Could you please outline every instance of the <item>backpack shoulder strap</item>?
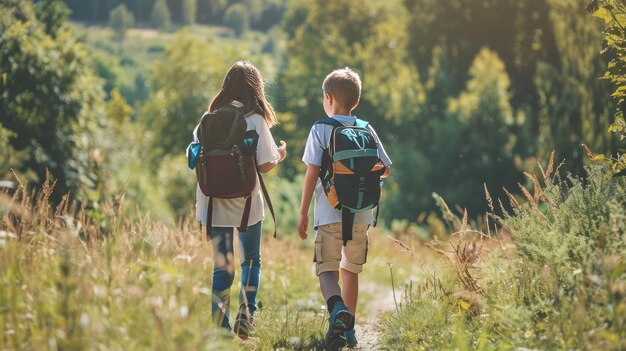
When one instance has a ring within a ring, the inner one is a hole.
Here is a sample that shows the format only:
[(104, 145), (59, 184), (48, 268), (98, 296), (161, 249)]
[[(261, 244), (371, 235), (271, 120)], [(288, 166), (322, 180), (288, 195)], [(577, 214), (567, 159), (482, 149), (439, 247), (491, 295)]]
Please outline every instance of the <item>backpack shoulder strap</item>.
[(323, 124), (332, 126), (336, 128), (336, 127), (340, 127), (344, 126), (343, 124), (335, 119), (329, 117), (318, 121), (314, 124)]
[(258, 167), (256, 167), (257, 172), (259, 181), (263, 195), (266, 201), (266, 203), (269, 209), (274, 222), (274, 233), (273, 235), (274, 239), (277, 239), (277, 224), (274, 209), (268, 192)]
[(355, 125), (355, 126), (363, 128), (366, 128), (369, 124), (369, 122), (359, 119), (357, 119)]

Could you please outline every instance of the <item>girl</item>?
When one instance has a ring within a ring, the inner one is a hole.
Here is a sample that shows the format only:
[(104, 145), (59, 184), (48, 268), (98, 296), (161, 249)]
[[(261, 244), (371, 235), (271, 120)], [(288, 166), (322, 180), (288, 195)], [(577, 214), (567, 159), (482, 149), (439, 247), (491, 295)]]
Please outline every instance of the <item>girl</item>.
[[(286, 143), (280, 140), (280, 148), (276, 146), (269, 129), (278, 123), (273, 108), (266, 99), (261, 75), (253, 65), (245, 61), (238, 61), (230, 68), (225, 77), (221, 88), (210, 104), (208, 111), (212, 112), (235, 100), (243, 104), (246, 113), (247, 131), (255, 131), (258, 136), (256, 162), (260, 172), (267, 173), (286, 157)], [(214, 265), (212, 291), (212, 317), (216, 323), (227, 330), (231, 330), (229, 315), (230, 289), (234, 279), (235, 264), (233, 260), (233, 237), (234, 227), (240, 226), (245, 202), (245, 198), (227, 199), (214, 198), (211, 231)], [(264, 218), (264, 202), (257, 183), (252, 198), (248, 227), (245, 232), (238, 232), (239, 256), (242, 271), (241, 278), (242, 289), (239, 295), (239, 308), (233, 327), (236, 334), (245, 341), (253, 327), (253, 316), (256, 309), (256, 296), (259, 288), (261, 260), (260, 250), (262, 222)], [(196, 218), (206, 227), (208, 199), (202, 192), (198, 185), (196, 197)], [(198, 142), (197, 127), (194, 131), (194, 141)]]

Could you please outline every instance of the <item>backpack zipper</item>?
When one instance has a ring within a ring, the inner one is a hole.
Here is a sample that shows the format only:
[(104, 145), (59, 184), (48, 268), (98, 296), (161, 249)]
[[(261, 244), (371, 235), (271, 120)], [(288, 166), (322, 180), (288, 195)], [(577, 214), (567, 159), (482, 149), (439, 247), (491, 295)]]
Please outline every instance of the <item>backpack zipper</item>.
[(238, 146), (239, 145), (234, 145), (231, 149), (231, 155), (236, 156), (238, 165), (239, 166), (240, 174), (242, 182), (244, 182), (247, 180), (247, 176), (244, 167), (244, 163), (243, 156)]

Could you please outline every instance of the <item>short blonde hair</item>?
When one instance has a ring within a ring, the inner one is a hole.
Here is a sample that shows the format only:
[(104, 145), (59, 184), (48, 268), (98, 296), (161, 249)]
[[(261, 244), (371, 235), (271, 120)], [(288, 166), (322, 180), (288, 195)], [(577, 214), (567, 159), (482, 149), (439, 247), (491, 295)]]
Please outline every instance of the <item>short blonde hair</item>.
[(341, 106), (351, 110), (358, 102), (360, 98), (362, 84), (359, 75), (348, 67), (337, 69), (331, 72), (325, 79), (323, 83), (323, 87), (324, 93), (328, 94), (334, 97)]

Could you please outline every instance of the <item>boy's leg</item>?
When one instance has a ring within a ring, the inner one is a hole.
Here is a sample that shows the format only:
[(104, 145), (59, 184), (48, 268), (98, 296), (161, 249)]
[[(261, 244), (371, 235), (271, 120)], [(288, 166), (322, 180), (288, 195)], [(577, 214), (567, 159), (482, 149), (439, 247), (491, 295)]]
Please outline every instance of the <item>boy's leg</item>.
[(229, 228), (213, 227), (211, 234), (212, 238), (211, 243), (212, 243), (214, 264), (212, 290), (212, 318), (217, 325), (230, 330), (229, 316), (230, 296), (230, 288), (233, 282), (235, 273), (233, 245), (233, 228)]
[[(341, 224), (339, 223), (325, 225), (319, 226), (315, 239), (315, 249), (314, 260), (316, 264), (316, 272), (320, 281), (320, 288), (324, 299), (328, 302), (331, 298), (336, 299), (337, 297), (341, 299), (341, 290), (339, 286), (339, 275), (338, 273), (341, 260), (342, 245), (341, 236)], [(329, 305), (329, 312), (333, 307)]]
[(342, 295), (344, 302), (349, 309), (352, 315), (356, 315), (357, 302), (358, 298), (358, 274), (347, 270), (341, 267), (342, 283)]
[(235, 320), (234, 331), (243, 339), (247, 339), (253, 328), (253, 315), (257, 308), (256, 299), (260, 284), (261, 253), (260, 248), (261, 243), (262, 221), (260, 221), (253, 226), (249, 226), (247, 231), (238, 233), (240, 265), (242, 269), (241, 284), (241, 289), (239, 293), (239, 310)]
[(323, 295), (327, 303), (330, 316), (329, 321), (329, 329), (326, 336), (327, 345), (332, 349), (337, 349), (347, 345), (345, 333), (351, 320), (351, 316), (348, 309), (345, 305), (341, 296), (341, 290), (338, 283), (338, 272), (340, 264), (343, 242), (341, 238), (341, 223), (320, 226), (316, 234), (315, 245), (315, 252), (316, 272), (320, 280), (320, 286)]
[[(320, 288), (325, 301), (328, 301), (331, 297), (336, 296), (340, 296), (342, 295), (340, 287), (338, 282), (339, 278), (338, 272), (327, 271), (329, 272), (323, 272), (319, 274)], [(333, 309), (329, 305), (329, 310)]]
[(357, 345), (357, 340), (354, 330), (356, 313), (358, 298), (358, 275), (362, 270), (367, 258), (368, 244), (368, 231), (369, 225), (360, 223), (356, 223), (353, 227), (353, 239), (349, 241), (343, 248), (341, 267), (343, 286), (342, 285), (343, 298), (352, 315), (349, 325), (349, 329), (346, 333), (347, 342), (348, 346), (353, 347)]

